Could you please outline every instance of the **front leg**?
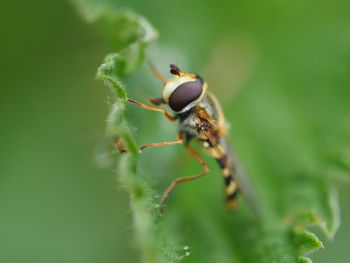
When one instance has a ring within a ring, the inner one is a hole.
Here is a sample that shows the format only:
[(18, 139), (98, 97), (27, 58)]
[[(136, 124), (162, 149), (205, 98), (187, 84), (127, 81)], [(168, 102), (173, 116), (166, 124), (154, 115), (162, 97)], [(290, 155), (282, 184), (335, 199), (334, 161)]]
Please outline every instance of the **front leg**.
[[(184, 140), (184, 137), (182, 133), (181, 133), (178, 135), (178, 139), (175, 141), (161, 142), (148, 144), (138, 147), (140, 153), (143, 149), (154, 147), (178, 144), (183, 144)], [(121, 153), (127, 153), (127, 151), (122, 140), (123, 139), (118, 139), (115, 146), (119, 151)]]
[(140, 147), (139, 148), (140, 153), (143, 149), (152, 147), (161, 146), (177, 144), (183, 144), (184, 140), (183, 138), (183, 134), (180, 133), (178, 136), (178, 140), (174, 141), (167, 142), (163, 142), (155, 143), (144, 145)]
[(160, 112), (166, 116), (164, 117), (168, 117), (166, 118), (171, 121), (175, 121), (176, 119), (176, 118), (171, 116), (170, 114), (165, 111), (165, 110), (152, 107), (146, 105), (136, 101), (129, 98), (125, 99), (130, 103), (134, 104), (142, 108), (154, 111), (156, 111)]

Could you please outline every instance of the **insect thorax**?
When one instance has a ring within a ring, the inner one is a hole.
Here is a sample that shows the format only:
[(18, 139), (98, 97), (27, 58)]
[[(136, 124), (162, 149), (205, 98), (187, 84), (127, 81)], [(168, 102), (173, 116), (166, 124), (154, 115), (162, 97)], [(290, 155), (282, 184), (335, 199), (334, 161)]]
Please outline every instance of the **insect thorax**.
[(200, 131), (202, 126), (207, 123), (208, 127), (217, 124), (217, 120), (218, 116), (214, 103), (209, 95), (205, 95), (201, 101), (200, 101), (190, 110), (177, 115), (180, 121), (179, 125), (179, 129), (180, 133), (184, 133), (186, 137), (185, 137), (187, 141), (193, 138), (201, 139), (206, 139)]

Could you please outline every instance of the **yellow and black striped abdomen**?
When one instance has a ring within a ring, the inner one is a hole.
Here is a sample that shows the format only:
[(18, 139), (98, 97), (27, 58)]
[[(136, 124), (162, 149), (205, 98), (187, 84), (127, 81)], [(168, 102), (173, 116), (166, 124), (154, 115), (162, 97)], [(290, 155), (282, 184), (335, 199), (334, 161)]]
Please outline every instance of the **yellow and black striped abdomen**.
[(226, 155), (221, 156), (223, 157), (215, 158), (219, 165), (222, 171), (223, 177), (224, 175), (225, 189), (227, 207), (231, 209), (234, 209), (237, 205), (237, 200), (236, 200), (238, 193), (239, 189), (238, 188), (238, 184), (234, 176), (234, 168), (231, 160), (228, 159)]
[(235, 177), (235, 169), (233, 161), (227, 153), (226, 153), (228, 145), (224, 145), (223, 140), (222, 142), (215, 145), (211, 145), (206, 148), (207, 152), (213, 157), (214, 157), (218, 164), (222, 172), (224, 179), (225, 187), (226, 203), (228, 208), (233, 209), (237, 206), (237, 197), (239, 189), (238, 183)]

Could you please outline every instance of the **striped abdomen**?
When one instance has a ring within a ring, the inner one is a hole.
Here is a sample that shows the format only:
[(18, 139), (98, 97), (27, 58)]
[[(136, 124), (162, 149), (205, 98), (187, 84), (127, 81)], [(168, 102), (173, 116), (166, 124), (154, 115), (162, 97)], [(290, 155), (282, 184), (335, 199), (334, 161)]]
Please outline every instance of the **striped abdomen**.
[(238, 188), (238, 183), (235, 177), (235, 168), (232, 160), (228, 152), (228, 146), (223, 139), (221, 142), (215, 145), (211, 145), (207, 148), (206, 148), (208, 152), (211, 156), (215, 158), (221, 169), (224, 177), (225, 189), (227, 207), (231, 209), (235, 208), (238, 202), (236, 201), (239, 189)]
[(215, 158), (219, 165), (222, 171), (222, 173), (224, 177), (225, 187), (226, 199), (227, 207), (231, 209), (235, 208), (237, 204), (236, 198), (237, 198), (238, 193), (239, 189), (238, 188), (238, 184), (234, 176), (234, 169), (232, 161), (225, 155), (221, 157)]

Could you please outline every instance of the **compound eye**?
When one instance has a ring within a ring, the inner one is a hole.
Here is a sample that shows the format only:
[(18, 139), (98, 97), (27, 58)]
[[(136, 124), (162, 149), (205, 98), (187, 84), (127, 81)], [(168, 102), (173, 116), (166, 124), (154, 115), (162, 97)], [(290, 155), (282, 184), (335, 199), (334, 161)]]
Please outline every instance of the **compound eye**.
[(169, 98), (169, 105), (173, 111), (180, 111), (192, 102), (199, 98), (202, 93), (203, 87), (200, 81), (195, 81), (191, 82), (188, 82), (184, 83), (175, 89), (172, 93)]

